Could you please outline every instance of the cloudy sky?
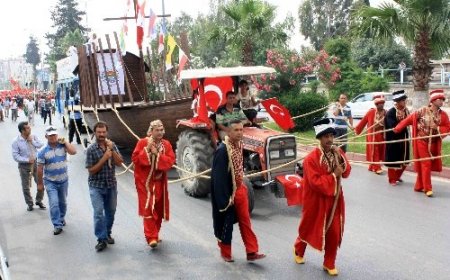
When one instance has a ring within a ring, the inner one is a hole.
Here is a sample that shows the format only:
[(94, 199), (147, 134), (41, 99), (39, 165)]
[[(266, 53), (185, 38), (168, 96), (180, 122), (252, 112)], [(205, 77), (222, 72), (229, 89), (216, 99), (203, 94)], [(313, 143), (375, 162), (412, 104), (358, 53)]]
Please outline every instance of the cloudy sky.
[[(31, 0), (7, 1), (3, 0), (0, 12), (0, 36), (1, 40), (0, 49), (0, 58), (16, 57), (25, 53), (27, 43), (30, 35), (35, 36), (38, 40), (40, 47), (44, 52), (48, 51), (44, 34), (49, 31), (52, 24), (50, 17), (50, 12), (58, 1), (56, 0)], [(98, 34), (112, 33), (112, 31), (119, 31), (120, 27), (120, 22), (104, 22), (102, 18), (119, 16), (124, 13), (126, 0), (78, 0), (80, 9), (87, 11), (87, 18), (84, 23), (86, 26), (86, 20), (88, 26)], [(165, 0), (165, 5), (166, 13), (170, 13), (173, 19), (180, 15), (182, 11), (194, 16), (202, 12), (207, 12), (209, 0)], [(277, 6), (277, 19), (281, 21), (288, 13), (292, 13), (294, 17), (297, 17), (296, 13), (299, 6), (303, 0), (268, 0), (266, 1)], [(162, 0), (147, 0), (147, 2), (157, 14), (162, 13)], [(294, 47), (304, 43), (300, 34), (299, 35), (297, 30), (290, 42)], [(384, 0), (372, 0), (372, 5), (379, 3)]]

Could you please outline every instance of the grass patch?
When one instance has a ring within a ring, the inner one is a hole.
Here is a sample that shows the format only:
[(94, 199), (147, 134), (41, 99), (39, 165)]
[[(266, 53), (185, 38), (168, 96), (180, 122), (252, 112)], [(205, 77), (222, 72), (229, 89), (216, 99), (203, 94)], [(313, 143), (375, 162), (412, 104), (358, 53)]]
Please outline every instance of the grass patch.
[[(312, 145), (318, 143), (315, 138), (315, 134), (314, 130), (309, 130), (302, 132), (294, 132), (293, 134), (301, 138), (302, 139), (298, 139), (299, 143), (302, 144)], [(354, 142), (362, 142), (359, 144), (349, 144), (347, 150), (350, 152), (365, 154), (366, 146), (365, 142), (366, 140), (365, 136), (360, 136), (354, 139), (348, 140)], [(450, 142), (443, 141), (442, 146), (442, 155), (450, 155)], [(271, 122), (269, 123), (265, 123), (264, 126), (279, 131), (284, 131), (275, 124), (276, 123)], [(450, 157), (443, 157), (442, 160), (443, 166), (450, 167)], [(350, 138), (355, 136), (354, 131), (347, 136)], [(412, 155), (411, 153), (411, 158), (413, 158)]]

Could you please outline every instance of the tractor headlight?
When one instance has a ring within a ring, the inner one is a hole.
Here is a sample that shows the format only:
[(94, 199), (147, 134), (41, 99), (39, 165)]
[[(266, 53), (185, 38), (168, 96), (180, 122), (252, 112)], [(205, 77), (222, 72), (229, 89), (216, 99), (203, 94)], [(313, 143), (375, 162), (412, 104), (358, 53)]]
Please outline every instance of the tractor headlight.
[(270, 159), (276, 159), (280, 157), (280, 153), (279, 150), (273, 150), (275, 151), (270, 151)]
[(284, 153), (286, 157), (290, 157), (295, 156), (295, 153), (293, 149), (286, 149), (284, 152)]

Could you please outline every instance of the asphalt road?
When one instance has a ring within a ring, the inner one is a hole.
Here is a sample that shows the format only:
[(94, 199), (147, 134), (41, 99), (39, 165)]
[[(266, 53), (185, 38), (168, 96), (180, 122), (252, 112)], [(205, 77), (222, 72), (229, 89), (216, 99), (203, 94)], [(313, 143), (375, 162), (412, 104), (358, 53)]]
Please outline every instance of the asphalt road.
[[(6, 234), (12, 279), (329, 279), (322, 269), (323, 255), (309, 248), (306, 253), (306, 265), (297, 265), (293, 262), (292, 249), (300, 217), (300, 207), (287, 207), (285, 199), (277, 199), (267, 190), (255, 190), (256, 204), (252, 217), (253, 227), (259, 239), (261, 251), (269, 255), (266, 259), (253, 263), (246, 262), (244, 249), (237, 226), (234, 233), (233, 248), (236, 263), (225, 263), (220, 259), (212, 228), (210, 200), (188, 198), (178, 184), (170, 185), (171, 211), (171, 221), (163, 224), (161, 237), (163, 241), (155, 251), (145, 245), (141, 220), (137, 214), (137, 201), (132, 174), (118, 176), (119, 186), (118, 208), (113, 233), (117, 243), (101, 253), (95, 253), (96, 239), (93, 232), (92, 210), (88, 190), (83, 149), (78, 145), (78, 154), (69, 158), (70, 180), (68, 203), (67, 225), (61, 235), (53, 236), (48, 210), (28, 212), (22, 196), (18, 169), (12, 158), (10, 145), (17, 132), (16, 126), (8, 119), (0, 125), (0, 150), (4, 155), (0, 161), (1, 179), (0, 222)], [(430, 199), (412, 190), (414, 174), (406, 174), (404, 184), (394, 188), (388, 185), (386, 177), (367, 172), (365, 167), (354, 165), (351, 177), (343, 182), (347, 212), (343, 244), (338, 253), (337, 266), (340, 270), (340, 279), (447, 279), (450, 274), (450, 239), (448, 233), (450, 226), (450, 189), (448, 181), (433, 178), (435, 197)], [(33, 132), (43, 137), (44, 126), (39, 118)], [(67, 133), (61, 128), (61, 134)]]

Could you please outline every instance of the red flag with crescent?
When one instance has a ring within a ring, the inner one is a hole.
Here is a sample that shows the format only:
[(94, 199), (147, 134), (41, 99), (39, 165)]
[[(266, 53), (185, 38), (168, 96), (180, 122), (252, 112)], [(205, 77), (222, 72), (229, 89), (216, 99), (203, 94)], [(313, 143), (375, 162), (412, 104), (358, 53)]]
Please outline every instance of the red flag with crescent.
[(268, 98), (270, 99), (263, 100), (261, 101), (261, 105), (263, 105), (267, 112), (273, 119), (283, 130), (287, 130), (295, 127), (295, 124), (292, 118), (288, 109), (283, 106), (278, 102), (277, 98)]
[(302, 197), (303, 183), (303, 178), (296, 174), (290, 174), (288, 175), (280, 175), (276, 177), (276, 179), (284, 188), (288, 206), (299, 205), (301, 205), (303, 201)]
[(225, 98), (227, 92), (233, 90), (233, 81), (231, 77), (216, 77), (214, 78), (206, 78), (204, 82), (204, 86), (205, 98), (208, 107), (216, 111), (219, 106), (226, 103), (226, 96)]

